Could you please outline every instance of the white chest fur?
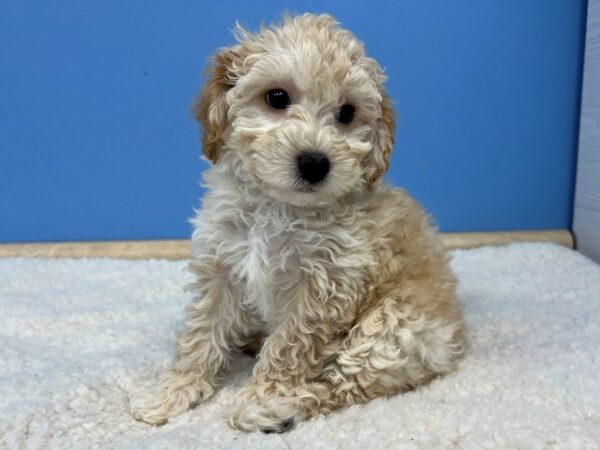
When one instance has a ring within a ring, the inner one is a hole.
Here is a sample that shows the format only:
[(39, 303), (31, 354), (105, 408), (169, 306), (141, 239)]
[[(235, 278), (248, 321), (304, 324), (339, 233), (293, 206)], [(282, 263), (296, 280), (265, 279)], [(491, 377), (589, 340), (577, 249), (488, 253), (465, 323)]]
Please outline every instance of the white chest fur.
[(363, 229), (351, 226), (357, 211), (350, 208), (342, 212), (302, 210), (249, 190), (232, 179), (212, 170), (204, 176), (210, 188), (203, 202), (203, 208), (192, 222), (195, 226), (192, 244), (192, 253), (195, 258), (207, 253), (225, 264), (230, 280), (241, 293), (240, 301), (263, 325), (267, 330), (273, 329), (286, 315), (286, 310), (301, 296), (306, 294), (308, 279), (318, 272), (322, 275), (332, 270), (341, 271), (352, 277), (358, 277), (371, 260), (370, 247)]

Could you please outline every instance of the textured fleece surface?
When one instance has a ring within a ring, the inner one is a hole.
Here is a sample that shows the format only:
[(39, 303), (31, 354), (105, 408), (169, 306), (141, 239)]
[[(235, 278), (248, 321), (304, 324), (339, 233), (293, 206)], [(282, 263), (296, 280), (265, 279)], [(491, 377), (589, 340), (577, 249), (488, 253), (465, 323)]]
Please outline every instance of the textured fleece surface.
[(458, 371), (417, 390), (387, 399), (381, 399), (309, 421), (282, 435), (246, 434), (230, 429), (222, 418), (238, 387), (248, 378), (252, 363), (249, 357), (236, 356), (232, 373), (217, 397), (161, 427), (151, 427), (130, 418), (127, 393), (140, 388), (140, 377), (152, 377), (168, 365), (174, 349), (175, 332), (182, 326), (184, 307), (191, 299), (181, 288), (190, 278), (183, 262), (160, 261), (0, 259), (0, 448), (40, 448), (265, 449), (414, 449), (457, 448), (461, 449), (508, 448), (533, 449), (560, 448), (569, 449), (600, 448), (600, 267), (574, 251), (549, 244), (520, 244), (504, 247), (454, 251), (452, 265), (459, 278), (459, 296), (464, 308), (470, 345)]

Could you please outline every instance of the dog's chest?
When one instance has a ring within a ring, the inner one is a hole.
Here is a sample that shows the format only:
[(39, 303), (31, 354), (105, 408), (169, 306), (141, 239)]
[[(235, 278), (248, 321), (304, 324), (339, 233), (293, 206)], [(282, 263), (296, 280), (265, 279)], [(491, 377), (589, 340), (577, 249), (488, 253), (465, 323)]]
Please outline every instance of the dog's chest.
[(327, 278), (343, 279), (344, 288), (353, 291), (348, 295), (357, 295), (366, 271), (373, 259), (372, 244), (365, 227), (359, 226), (361, 215), (357, 209), (347, 208), (341, 211), (330, 210), (318, 212), (296, 208), (273, 201), (249, 202), (235, 191), (223, 189), (206, 198), (205, 208), (196, 219), (192, 252), (198, 255), (208, 251), (225, 266), (230, 281), (240, 295), (239, 300), (244, 308), (256, 318), (268, 333), (293, 312), (299, 301), (303, 301), (317, 289), (329, 289), (331, 283)]
[(242, 282), (244, 290), (244, 305), (260, 319), (268, 325), (276, 325), (285, 314), (285, 310), (302, 287), (301, 259), (310, 257), (311, 248), (305, 244), (314, 238), (313, 233), (303, 230), (298, 230), (293, 220), (280, 216), (265, 216), (255, 220), (250, 220), (247, 227), (242, 235), (244, 240), (238, 248), (242, 249), (236, 254), (236, 263), (231, 267), (238, 279)]

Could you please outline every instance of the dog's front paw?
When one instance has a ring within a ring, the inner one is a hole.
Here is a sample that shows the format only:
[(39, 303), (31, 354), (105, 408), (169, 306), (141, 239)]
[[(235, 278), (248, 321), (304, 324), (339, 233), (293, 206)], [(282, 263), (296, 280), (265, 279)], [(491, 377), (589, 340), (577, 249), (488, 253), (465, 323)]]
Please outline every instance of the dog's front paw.
[(130, 396), (130, 411), (134, 419), (153, 425), (162, 425), (166, 423), (168, 419), (176, 415), (174, 410), (173, 405), (165, 395), (160, 393), (144, 393)]
[(170, 372), (162, 378), (159, 388), (155, 392), (149, 391), (139, 394), (130, 395), (130, 408), (132, 416), (137, 420), (154, 425), (161, 425), (165, 423), (170, 419), (179, 415), (196, 405), (200, 400), (205, 399), (212, 394), (212, 388), (206, 383), (199, 382), (197, 376), (191, 373), (184, 374), (174, 372)]
[(231, 413), (228, 422), (233, 427), (247, 432), (254, 431), (261, 431), (265, 433), (282, 433), (291, 430), (296, 423), (304, 419), (298, 408), (294, 399), (285, 397), (270, 397), (259, 401), (256, 399), (239, 401)]

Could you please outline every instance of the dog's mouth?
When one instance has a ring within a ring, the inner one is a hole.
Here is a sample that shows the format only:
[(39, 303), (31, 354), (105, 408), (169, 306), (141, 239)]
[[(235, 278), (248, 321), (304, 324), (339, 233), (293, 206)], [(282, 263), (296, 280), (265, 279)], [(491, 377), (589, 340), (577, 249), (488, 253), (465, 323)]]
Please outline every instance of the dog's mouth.
[(315, 193), (322, 189), (323, 185), (325, 184), (325, 180), (315, 183), (310, 183), (299, 176), (294, 183), (293, 188), (295, 191), (303, 193)]

